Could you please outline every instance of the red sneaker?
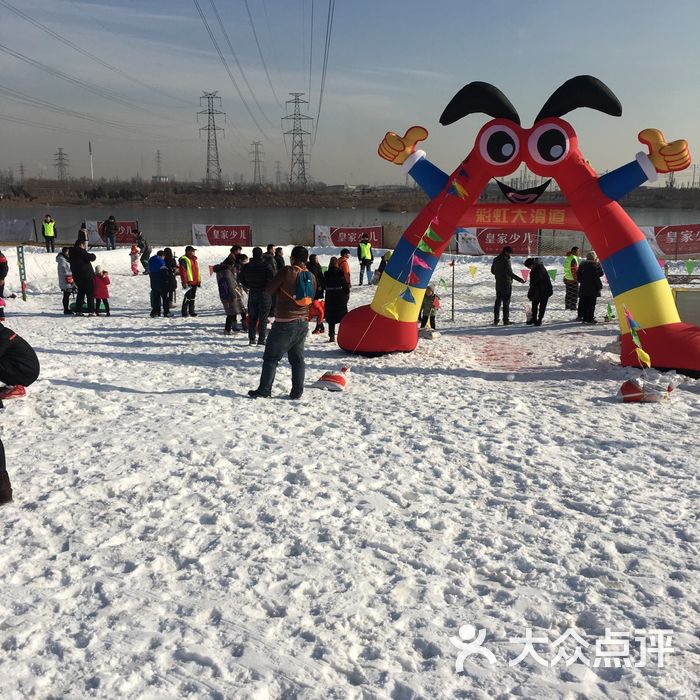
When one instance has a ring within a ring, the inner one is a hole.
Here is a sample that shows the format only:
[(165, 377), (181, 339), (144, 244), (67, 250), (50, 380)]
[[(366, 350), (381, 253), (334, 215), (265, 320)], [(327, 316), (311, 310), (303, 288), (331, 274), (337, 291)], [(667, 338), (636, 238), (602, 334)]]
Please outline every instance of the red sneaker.
[(26, 393), (25, 387), (21, 385), (16, 385), (12, 386), (5, 386), (0, 389), (0, 400), (4, 400), (8, 399), (24, 397)]

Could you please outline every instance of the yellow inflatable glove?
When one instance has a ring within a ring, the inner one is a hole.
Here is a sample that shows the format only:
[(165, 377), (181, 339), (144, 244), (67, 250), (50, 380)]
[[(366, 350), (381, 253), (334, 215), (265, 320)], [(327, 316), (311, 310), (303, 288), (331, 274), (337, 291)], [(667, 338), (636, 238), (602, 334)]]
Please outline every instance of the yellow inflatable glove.
[(687, 141), (682, 139), (667, 143), (661, 131), (649, 128), (640, 132), (638, 136), (639, 141), (647, 146), (649, 150), (649, 157), (656, 171), (660, 173), (668, 173), (683, 170), (690, 166), (691, 158)]
[(403, 138), (393, 132), (387, 132), (378, 149), (378, 154), (384, 159), (400, 165), (416, 150), (416, 145), (418, 142), (426, 139), (428, 135), (428, 131), (424, 128), (419, 126), (413, 126), (407, 130)]

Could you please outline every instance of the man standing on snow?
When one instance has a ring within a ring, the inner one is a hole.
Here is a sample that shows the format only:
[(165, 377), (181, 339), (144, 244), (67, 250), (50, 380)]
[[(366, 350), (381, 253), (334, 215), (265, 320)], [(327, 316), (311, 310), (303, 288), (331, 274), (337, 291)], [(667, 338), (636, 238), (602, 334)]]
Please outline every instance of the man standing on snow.
[(116, 249), (116, 239), (119, 228), (114, 216), (110, 215), (108, 219), (104, 223), (103, 228), (103, 232), (105, 236), (107, 250), (112, 250)]
[(304, 351), (305, 341), (308, 331), (308, 311), (316, 291), (316, 279), (306, 268), (309, 252), (302, 246), (294, 246), (290, 256), (290, 265), (283, 268), (267, 286), (266, 291), (270, 294), (277, 294), (277, 306), (275, 320), (266, 342), (261, 375), (258, 388), (247, 393), (253, 398), (270, 398), (278, 364), (282, 357), (286, 353), (292, 369), (292, 388), (288, 398), (295, 400), (302, 397), (304, 387), (305, 369)]
[(501, 305), (503, 306), (503, 325), (512, 325), (509, 316), (509, 308), (512, 292), (512, 280), (516, 280), (523, 284), (525, 280), (513, 273), (511, 263), (512, 246), (504, 246), (500, 254), (495, 257), (492, 263), (491, 272), (495, 277), (496, 289), (496, 298), (494, 308), (494, 320), (493, 325), (498, 325), (500, 313)]
[(48, 252), (54, 252), (54, 244), (57, 232), (55, 221), (50, 214), (46, 214), (42, 223), (42, 234), (45, 240), (46, 250)]
[(74, 281), (77, 288), (77, 292), (75, 312), (75, 316), (83, 316), (83, 302), (87, 300), (87, 309), (89, 315), (95, 315), (94, 300), (94, 283), (95, 273), (91, 263), (97, 259), (95, 255), (87, 251), (87, 242), (80, 240), (75, 243), (74, 247), (70, 249), (69, 254), (70, 265)]
[(577, 310), (577, 305), (579, 286), (577, 272), (579, 264), (578, 252), (579, 248), (574, 245), (566, 255), (564, 262), (565, 304), (565, 310)]
[(360, 265), (359, 285), (363, 285), (363, 276), (366, 271), (367, 277), (367, 285), (371, 284), (372, 274), (371, 268), (373, 263), (373, 259), (372, 246), (368, 236), (365, 232), (362, 236), (357, 248), (357, 255)]
[(179, 258), (180, 272), (183, 289), (187, 290), (183, 297), (182, 310), (182, 316), (185, 317), (189, 316), (196, 317), (195, 308), (195, 299), (197, 288), (201, 286), (201, 281), (198, 263), (198, 260), (195, 254), (196, 249), (191, 245), (185, 247), (185, 254)]

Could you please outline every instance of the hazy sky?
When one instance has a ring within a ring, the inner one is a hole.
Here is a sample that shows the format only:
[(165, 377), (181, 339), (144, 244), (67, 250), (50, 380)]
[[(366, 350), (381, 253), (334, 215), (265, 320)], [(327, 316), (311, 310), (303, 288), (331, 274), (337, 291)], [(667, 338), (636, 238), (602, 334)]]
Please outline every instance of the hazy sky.
[[(277, 160), (286, 177), (291, 163), (282, 136), (281, 118), (290, 92), (305, 92), (307, 115), (318, 116), (329, 0), (255, 0), (240, 0), (214, 0), (244, 73), (240, 71), (217, 22), (210, 0), (0, 0), (0, 170), (25, 166), (26, 175), (55, 177), (54, 154), (61, 146), (70, 158), (70, 176), (89, 176), (88, 139), (92, 141), (96, 177), (150, 176), (156, 172), (156, 151), (160, 149), (163, 172), (181, 179), (204, 177), (207, 139), (199, 136), (196, 116), (202, 91), (218, 91), (227, 119), (218, 149), (225, 178), (252, 180), (251, 143), (261, 140), (266, 180), (274, 181)], [(476, 133), (489, 117), (474, 114), (446, 128), (437, 121), (448, 100), (466, 83), (476, 80), (494, 83), (510, 98), (527, 127), (554, 89), (573, 75), (592, 74), (608, 85), (624, 105), (621, 119), (582, 109), (565, 116), (577, 130), (582, 151), (599, 172), (627, 163), (641, 147), (635, 136), (645, 127), (660, 128), (669, 140), (686, 137), (693, 152), (700, 152), (700, 62), (697, 45), (700, 8), (698, 0), (489, 0), (402, 0), (338, 0), (335, 5), (320, 119), (310, 158), (310, 176), (328, 183), (403, 183), (397, 168), (381, 160), (375, 152), (384, 132), (421, 124), (431, 132), (424, 148), (435, 163), (450, 172), (471, 148)], [(221, 62), (198, 13), (197, 2), (205, 14), (255, 122), (250, 115)], [(9, 4), (118, 70), (97, 63), (11, 11)], [(11, 51), (110, 93), (98, 95), (7, 53)], [(85, 115), (87, 119), (26, 104), (26, 97)], [(269, 76), (269, 82), (252, 32), (249, 7)]]

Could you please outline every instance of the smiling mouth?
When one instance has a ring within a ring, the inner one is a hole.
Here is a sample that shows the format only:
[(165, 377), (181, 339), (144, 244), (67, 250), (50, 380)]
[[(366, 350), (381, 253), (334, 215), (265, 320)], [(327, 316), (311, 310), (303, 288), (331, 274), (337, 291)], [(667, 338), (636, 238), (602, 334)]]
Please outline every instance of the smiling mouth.
[(539, 186), (520, 190), (511, 187), (497, 180), (496, 181), (502, 193), (507, 200), (515, 204), (531, 204), (538, 200), (541, 195), (545, 192), (551, 181), (551, 179)]

